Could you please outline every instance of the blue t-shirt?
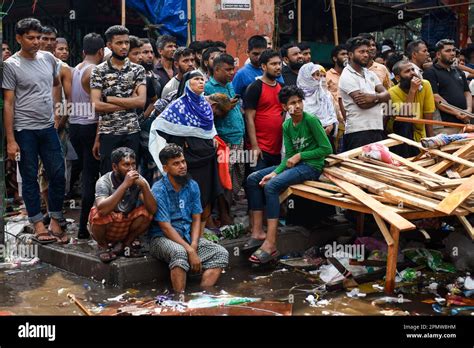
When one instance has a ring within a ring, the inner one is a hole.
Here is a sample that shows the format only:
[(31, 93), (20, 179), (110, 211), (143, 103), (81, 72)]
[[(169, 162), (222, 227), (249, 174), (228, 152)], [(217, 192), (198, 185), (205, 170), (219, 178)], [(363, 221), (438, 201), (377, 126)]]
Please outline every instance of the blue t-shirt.
[[(218, 134), (226, 143), (234, 145), (241, 143), (244, 133), (244, 122), (242, 114), (240, 110), (240, 105), (238, 104), (223, 118), (214, 118), (215, 126)], [(216, 93), (221, 93), (227, 95), (231, 100), (235, 95), (235, 93), (231, 83), (228, 83), (224, 86), (218, 83), (212, 76), (205, 85), (205, 94), (210, 95)]]
[(158, 222), (169, 222), (178, 233), (189, 243), (191, 243), (191, 235), (190, 237), (192, 218), (192, 214), (201, 214), (202, 210), (200, 198), (200, 192), (198, 184), (192, 179), (177, 193), (169, 180), (167, 173), (162, 179), (155, 183), (152, 188), (152, 193), (157, 203), (157, 211), (154, 217), (149, 233), (150, 238), (165, 236), (163, 232), (159, 226)]
[[(242, 68), (238, 70), (233, 79), (232, 83), (235, 93), (241, 95), (243, 99), (246, 90), (249, 85), (255, 81), (257, 77), (263, 76), (263, 71), (261, 67), (255, 68), (251, 63), (245, 64)], [(280, 75), (276, 80), (282, 84), (285, 84), (283, 79)]]

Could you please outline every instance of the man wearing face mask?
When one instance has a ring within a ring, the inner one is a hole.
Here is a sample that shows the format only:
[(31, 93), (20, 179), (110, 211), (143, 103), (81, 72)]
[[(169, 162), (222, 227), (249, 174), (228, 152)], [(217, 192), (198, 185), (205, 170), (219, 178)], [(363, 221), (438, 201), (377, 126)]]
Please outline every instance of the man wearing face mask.
[[(396, 116), (410, 117), (414, 117), (418, 119), (432, 119), (435, 108), (433, 93), (429, 81), (420, 79), (416, 70), (412, 63), (406, 59), (398, 62), (394, 65), (392, 70), (396, 79), (399, 83), (395, 86), (389, 89), (394, 109), (400, 113)], [(393, 132), (418, 142), (426, 136), (430, 137), (434, 135), (433, 130), (431, 125), (427, 125), (419, 124), (412, 124), (400, 122), (394, 122), (393, 127)], [(417, 155), (419, 151), (415, 148), (404, 144), (391, 148), (391, 150), (404, 157), (409, 157)]]
[[(445, 39), (439, 41), (436, 45), (436, 63), (430, 68), (426, 70), (423, 75), (425, 79), (429, 81), (433, 90), (435, 102), (440, 112), (442, 121), (460, 123), (469, 123), (471, 119), (466, 113), (449, 108), (445, 105), (448, 103), (467, 112), (472, 112), (472, 98), (465, 75), (458, 68), (453, 66), (456, 54), (454, 41)], [(455, 127), (436, 128), (435, 133), (441, 133), (454, 134), (459, 132), (459, 128)]]
[(95, 106), (95, 110), (100, 113), (98, 130), (93, 150), (94, 156), (101, 161), (100, 167), (101, 175), (109, 172), (112, 168), (110, 156), (113, 150), (118, 147), (125, 146), (130, 148), (137, 154), (139, 150), (140, 136), (139, 118), (136, 109), (143, 109), (146, 101), (146, 86), (145, 69), (140, 65), (130, 62), (127, 57), (130, 45), (128, 29), (122, 26), (116, 25), (109, 28), (105, 33), (108, 48), (112, 51), (112, 56), (104, 62), (95, 67), (91, 74), (90, 82), (91, 90), (91, 101)]
[(289, 43), (281, 46), (280, 53), (282, 58), (285, 65), (282, 70), (282, 75), (286, 86), (292, 85), (296, 85), (299, 70), (304, 64), (304, 58), (298, 45), (294, 43)]

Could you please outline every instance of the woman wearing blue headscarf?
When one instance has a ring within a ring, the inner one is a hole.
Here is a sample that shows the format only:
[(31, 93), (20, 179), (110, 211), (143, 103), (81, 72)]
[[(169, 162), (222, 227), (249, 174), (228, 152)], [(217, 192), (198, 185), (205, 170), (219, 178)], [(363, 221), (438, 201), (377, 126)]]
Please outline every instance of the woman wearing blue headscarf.
[(189, 174), (198, 184), (200, 189), (203, 212), (201, 216), (201, 230), (203, 230), (205, 223), (211, 212), (211, 205), (219, 195), (223, 193), (218, 174), (216, 150), (214, 143), (214, 138), (217, 134), (214, 124), (214, 119), (211, 106), (204, 96), (204, 77), (200, 71), (196, 70), (184, 74), (178, 89), (178, 98), (170, 103), (166, 108), (154, 121), (151, 127), (149, 145), (149, 150), (161, 172), (163, 172), (162, 165), (159, 159), (159, 154), (162, 148), (168, 143), (174, 143), (182, 147), (187, 164)]

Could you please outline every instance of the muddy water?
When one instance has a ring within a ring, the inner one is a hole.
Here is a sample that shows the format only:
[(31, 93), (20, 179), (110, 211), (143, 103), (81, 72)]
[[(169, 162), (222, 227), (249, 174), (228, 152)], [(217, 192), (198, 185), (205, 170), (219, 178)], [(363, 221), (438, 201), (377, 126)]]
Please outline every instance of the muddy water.
[[(370, 303), (375, 299), (385, 296), (382, 292), (373, 288), (371, 284), (361, 287), (361, 291), (371, 292), (364, 297), (356, 298), (347, 297), (346, 292), (324, 293), (315, 290), (321, 287), (306, 278), (301, 274), (286, 270), (261, 270), (249, 268), (228, 269), (222, 276), (216, 291), (224, 290), (228, 293), (235, 296), (257, 297), (266, 300), (290, 302), (293, 304), (293, 315), (437, 315), (429, 304), (420, 302), (425, 299), (434, 299), (435, 295), (416, 285), (402, 289), (405, 292), (395, 295), (412, 300), (410, 303), (373, 305)], [(0, 270), (0, 312), (5, 311), (20, 315), (82, 315), (79, 309), (67, 299), (67, 293), (72, 293), (89, 309), (96, 309), (100, 306), (105, 308), (112, 302), (106, 300), (124, 293), (127, 289), (120, 289), (85, 278), (76, 276), (45, 264), (40, 264), (34, 266), (11, 270)], [(169, 288), (169, 284), (150, 284), (128, 289), (130, 295), (137, 298), (150, 299), (166, 292)], [(311, 292), (317, 300), (328, 300), (327, 304), (323, 303), (318, 307), (311, 307), (305, 299)], [(200, 291), (198, 279), (191, 277), (188, 282), (187, 291), (191, 293)], [(454, 275), (447, 276), (436, 275), (441, 283), (456, 279)], [(424, 282), (427, 283), (432, 275), (425, 275)], [(438, 291), (442, 296), (447, 292)]]

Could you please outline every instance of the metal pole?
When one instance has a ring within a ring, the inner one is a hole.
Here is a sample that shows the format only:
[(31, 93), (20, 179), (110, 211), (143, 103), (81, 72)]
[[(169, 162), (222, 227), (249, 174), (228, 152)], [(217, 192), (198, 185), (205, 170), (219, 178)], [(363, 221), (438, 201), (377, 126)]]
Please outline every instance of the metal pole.
[[(0, 136), (0, 246), (5, 244), (5, 225), (6, 201), (6, 189), (5, 166), (4, 155), (5, 131), (3, 125), (3, 95), (0, 95)], [(0, 42), (3, 42), (3, 19), (4, 13), (2, 12), (3, 8), (0, 7)], [(0, 62), (1, 68), (0, 72), (3, 76), (3, 65), (2, 57), (0, 57)], [(0, 261), (3, 262), (4, 260), (4, 256), (0, 254)], [(4, 78), (1, 76), (0, 81)]]
[(301, 4), (302, 0), (298, 0), (297, 5), (297, 38), (298, 42), (301, 42)]
[(338, 32), (337, 17), (336, 13), (335, 0), (331, 0), (331, 8), (333, 23), (334, 45), (335, 43), (336, 47), (339, 43), (338, 38)]
[(126, 18), (126, 0), (122, 0), (121, 5), (121, 25), (124, 26), (125, 26)]

